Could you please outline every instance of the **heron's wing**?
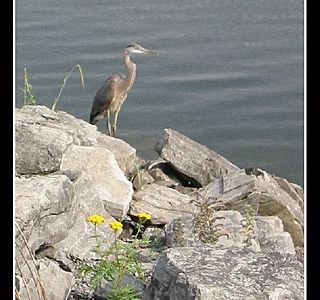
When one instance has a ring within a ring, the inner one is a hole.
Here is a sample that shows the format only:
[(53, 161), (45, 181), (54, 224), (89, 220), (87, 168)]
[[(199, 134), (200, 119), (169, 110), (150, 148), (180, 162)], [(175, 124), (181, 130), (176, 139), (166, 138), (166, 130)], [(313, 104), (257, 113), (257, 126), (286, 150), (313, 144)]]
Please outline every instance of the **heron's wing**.
[(119, 86), (119, 82), (120, 80), (121, 82), (122, 78), (121, 76), (117, 74), (113, 74), (107, 79), (103, 85), (97, 92), (94, 98), (91, 110), (90, 117), (90, 122), (91, 124), (95, 124), (99, 119), (103, 118), (110, 105), (113, 100), (117, 95), (117, 87)]

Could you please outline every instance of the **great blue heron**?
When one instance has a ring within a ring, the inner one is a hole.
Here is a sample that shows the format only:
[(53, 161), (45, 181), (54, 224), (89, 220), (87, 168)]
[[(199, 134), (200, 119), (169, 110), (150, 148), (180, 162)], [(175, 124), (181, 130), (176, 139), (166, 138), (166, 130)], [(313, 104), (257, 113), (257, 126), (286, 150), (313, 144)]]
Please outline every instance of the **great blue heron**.
[[(113, 74), (106, 80), (104, 84), (97, 92), (94, 98), (90, 115), (90, 123), (95, 124), (102, 118), (106, 117), (106, 124), (109, 136), (116, 136), (117, 122), (119, 112), (123, 103), (127, 99), (127, 94), (134, 82), (136, 75), (136, 65), (131, 61), (130, 56), (133, 53), (149, 55), (158, 55), (158, 53), (154, 51), (146, 49), (139, 44), (133, 43), (126, 47), (123, 56), (123, 61), (127, 70), (127, 75), (121, 73), (119, 74)], [(114, 112), (114, 119), (111, 129), (110, 120), (111, 112)]]

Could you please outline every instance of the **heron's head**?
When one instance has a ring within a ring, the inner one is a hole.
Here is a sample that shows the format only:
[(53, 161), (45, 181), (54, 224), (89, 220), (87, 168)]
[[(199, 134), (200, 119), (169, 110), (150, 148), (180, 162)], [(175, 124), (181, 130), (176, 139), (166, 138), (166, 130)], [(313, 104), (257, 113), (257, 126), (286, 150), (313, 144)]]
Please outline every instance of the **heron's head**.
[(147, 49), (143, 47), (139, 44), (135, 43), (131, 43), (126, 47), (125, 51), (130, 54), (133, 53), (149, 55), (159, 55), (156, 51), (150, 50)]

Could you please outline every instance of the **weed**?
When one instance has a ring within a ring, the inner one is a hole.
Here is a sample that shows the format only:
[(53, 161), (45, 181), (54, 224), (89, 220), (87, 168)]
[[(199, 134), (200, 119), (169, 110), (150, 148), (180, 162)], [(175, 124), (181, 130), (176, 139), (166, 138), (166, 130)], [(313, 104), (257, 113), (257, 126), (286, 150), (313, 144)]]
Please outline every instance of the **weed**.
[(195, 225), (199, 235), (200, 240), (205, 243), (215, 243), (221, 235), (225, 235), (225, 233), (219, 231), (214, 224), (217, 218), (214, 215), (215, 212), (219, 210), (225, 209), (224, 204), (218, 201), (216, 202), (217, 198), (200, 199), (200, 201), (197, 197), (196, 202), (198, 205), (198, 212), (195, 217)]
[(95, 288), (101, 286), (103, 280), (111, 281), (111, 291), (109, 291), (109, 299), (114, 300), (137, 300), (141, 299), (139, 293), (135, 292), (131, 285), (122, 286), (123, 279), (126, 274), (131, 274), (143, 280), (145, 279), (143, 269), (138, 259), (137, 247), (145, 245), (150, 243), (144, 240), (140, 246), (141, 241), (137, 239), (143, 230), (145, 222), (151, 220), (151, 215), (146, 213), (141, 213), (137, 215), (139, 219), (136, 235), (135, 233), (133, 243), (123, 243), (118, 237), (118, 233), (123, 227), (122, 223), (117, 221), (111, 222), (109, 225), (114, 233), (114, 244), (106, 251), (101, 251), (101, 241), (96, 233), (97, 226), (105, 221), (100, 218), (99, 220), (93, 216), (88, 217), (87, 221), (94, 224), (96, 244), (94, 250), (100, 258), (98, 263), (91, 265), (86, 264), (81, 267), (81, 273), (89, 275), (91, 284)]
[(173, 226), (173, 230), (175, 242), (180, 246), (186, 246), (186, 243), (183, 238), (184, 232), (182, 224), (180, 219), (176, 219)]
[(245, 223), (244, 234), (247, 238), (253, 228), (253, 224), (255, 213), (255, 211), (252, 205), (248, 204), (245, 204), (245, 212), (246, 218)]
[(29, 82), (28, 76), (26, 68), (24, 68), (24, 88), (22, 89), (24, 94), (24, 105), (36, 105), (36, 101), (33, 93), (33, 89), (31, 84)]

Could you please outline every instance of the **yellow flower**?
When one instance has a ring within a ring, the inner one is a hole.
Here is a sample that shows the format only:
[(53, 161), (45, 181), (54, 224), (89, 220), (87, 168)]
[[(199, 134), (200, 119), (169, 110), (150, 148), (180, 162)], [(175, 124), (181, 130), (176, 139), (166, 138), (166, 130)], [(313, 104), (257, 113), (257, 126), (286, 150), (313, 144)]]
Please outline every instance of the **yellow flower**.
[(151, 216), (150, 214), (145, 212), (142, 212), (138, 214), (138, 218), (141, 220), (151, 220)]
[(111, 225), (109, 225), (112, 230), (117, 231), (121, 229), (122, 229), (123, 225), (122, 223), (117, 221), (114, 221), (109, 224)]
[(105, 222), (105, 218), (103, 216), (99, 215), (92, 215), (86, 218), (87, 221), (92, 223), (95, 224), (101, 224)]

